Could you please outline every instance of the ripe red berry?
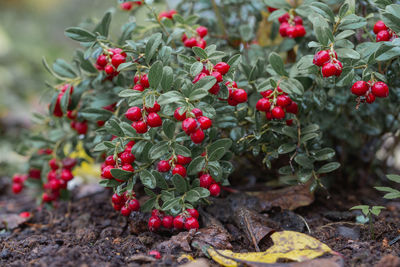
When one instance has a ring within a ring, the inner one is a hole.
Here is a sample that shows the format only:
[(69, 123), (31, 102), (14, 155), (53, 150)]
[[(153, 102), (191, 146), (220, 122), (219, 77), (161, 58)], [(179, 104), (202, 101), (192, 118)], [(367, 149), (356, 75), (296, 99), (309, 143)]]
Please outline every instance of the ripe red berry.
[(197, 118), (203, 115), (203, 113), (201, 109), (197, 108), (193, 108), (192, 111), (192, 112), (195, 116)]
[(282, 37), (284, 37), (288, 36), (287, 33), (288, 28), (291, 27), (289, 23), (285, 22), (281, 24), (279, 28), (279, 32)]
[(110, 75), (114, 73), (114, 67), (111, 65), (106, 65), (104, 69), (106, 73), (106, 74)]
[(164, 216), (162, 220), (162, 226), (166, 228), (167, 229), (171, 229), (173, 226), (173, 220), (174, 220), (173, 216), (167, 215), (169, 216)]
[(151, 213), (151, 216), (163, 217), (165, 214), (164, 212), (157, 209), (153, 209)]
[(148, 128), (146, 123), (142, 121), (132, 122), (132, 127), (138, 132), (136, 133), (142, 134), (147, 132)]
[(366, 95), (364, 94), (368, 91), (369, 87), (367, 83), (368, 82), (362, 81), (358, 81), (354, 83), (351, 89), (351, 92), (355, 95), (359, 96)]
[(315, 54), (313, 60), (313, 64), (317, 65), (317, 66), (321, 67), (330, 60), (330, 55), (329, 50), (322, 50)]
[(176, 164), (173, 170), (172, 169), (172, 173), (173, 175), (178, 174), (183, 177), (186, 177), (186, 168), (183, 166), (179, 164)]
[(196, 46), (201, 48), (204, 49), (206, 48), (207, 44), (205, 40), (201, 38), (197, 43)]
[(12, 179), (13, 183), (24, 183), (24, 182), (27, 177), (26, 175), (21, 175), (15, 174)]
[(57, 170), (59, 167), (59, 166), (56, 159), (54, 158), (52, 159), (51, 159), (48, 163), (51, 169), (53, 170)]
[(366, 97), (366, 101), (368, 104), (372, 104), (375, 100), (376, 99), (374, 94), (373, 93), (369, 93)]
[(298, 107), (297, 102), (296, 104), (293, 100), (290, 105), (286, 107), (286, 112), (294, 114), (297, 114), (298, 112)]
[(184, 41), (184, 46), (187, 47), (191, 48), (197, 45), (197, 41), (195, 37), (192, 37)]
[(271, 13), (277, 10), (276, 8), (268, 7), (267, 8), (269, 13)]
[(200, 73), (197, 75), (195, 77), (192, 82), (194, 84), (196, 83), (203, 78), (207, 76), (207, 74), (203, 72), (201, 73)]
[(217, 82), (221, 82), (223, 81), (223, 77), (221, 73), (216, 71), (213, 71), (211, 74), (211, 76), (215, 77), (217, 81)]
[(192, 157), (185, 157), (181, 155), (177, 155), (177, 163), (181, 165), (186, 165), (190, 163), (192, 159), (190, 158)]
[(219, 196), (220, 192), (220, 190), (221, 190), (219, 185), (215, 183), (216, 184), (212, 184), (209, 188), (210, 194), (211, 196), (215, 196), (215, 197)]
[(86, 121), (82, 121), (84, 122), (76, 122), (75, 125), (75, 130), (76, 130), (78, 134), (82, 134), (84, 135), (86, 134), (88, 129), (88, 125)]
[(148, 227), (150, 231), (155, 231), (160, 228), (161, 224), (161, 219), (157, 216), (151, 216), (148, 223)]
[(128, 152), (124, 152), (120, 155), (121, 163), (124, 164), (131, 164), (135, 161), (135, 157), (132, 153)]
[(156, 113), (160, 111), (161, 107), (157, 102), (155, 102), (153, 107), (146, 107), (145, 110), (149, 113), (155, 112)]
[(47, 177), (49, 181), (55, 179), (57, 179), (57, 175), (58, 176), (56, 171), (54, 170), (52, 170), (48, 172)]
[(325, 63), (322, 68), (322, 73), (323, 77), (329, 77), (335, 75), (336, 75), (337, 70), (337, 66), (336, 68), (335, 64), (328, 62), (329, 63)]
[(269, 100), (265, 98), (260, 98), (262, 99), (259, 99), (256, 105), (256, 109), (260, 111), (269, 111), (271, 106), (271, 104)]
[(107, 63), (107, 58), (106, 56), (102, 54), (103, 55), (99, 55), (96, 62), (98, 65), (103, 67), (107, 65), (108, 61)]
[(208, 129), (212, 126), (212, 122), (209, 118), (204, 116), (200, 116), (198, 119), (198, 121), (200, 124), (200, 128), (204, 130)]
[(124, 56), (120, 54), (117, 54), (113, 55), (111, 60), (112, 64), (115, 68), (118, 68), (119, 65), (125, 62), (125, 60), (126, 60)]
[(178, 229), (183, 229), (185, 223), (185, 219), (180, 215), (176, 216), (173, 220), (173, 224), (174, 228), (180, 230)]
[(106, 165), (115, 166), (115, 162), (116, 163), (114, 159), (114, 157), (115, 156), (111, 155), (109, 156), (105, 159), (105, 163)]
[(281, 107), (286, 107), (290, 105), (292, 101), (288, 96), (284, 95), (279, 95), (276, 100), (276, 104)]
[(285, 116), (285, 112), (282, 107), (278, 106), (276, 106), (271, 110), (273, 111), (271, 111), (273, 118), (278, 119), (283, 119)]
[[(122, 166), (122, 170), (130, 172), (134, 172), (134, 169), (132, 165), (130, 164), (125, 164)], [(118, 181), (120, 181), (119, 179)]]
[(140, 209), (140, 204), (138, 200), (136, 199), (131, 199), (129, 202), (129, 207), (131, 211), (139, 211)]
[(177, 12), (176, 10), (169, 10), (171, 11), (167, 11), (167, 16), (169, 19), (173, 19), (173, 16), (178, 13)]
[(23, 218), (27, 218), (31, 216), (31, 213), (29, 212), (22, 212), (18, 215)]
[(192, 217), (191, 217), (187, 219), (184, 226), (186, 230), (197, 229), (199, 228), (199, 224), (197, 219)]
[(236, 89), (233, 93), (233, 97), (235, 101), (239, 103), (243, 103), (247, 101), (247, 92), (245, 90), (241, 89)]
[(380, 20), (376, 22), (374, 26), (373, 31), (376, 35), (377, 34), (382, 31), (387, 30), (387, 26), (385, 24), (382, 20)]
[(223, 75), (224, 75), (229, 71), (230, 67), (227, 63), (223, 62), (221, 62), (217, 63), (214, 67), (214, 70), (222, 74)]
[(50, 189), (54, 190), (55, 191), (59, 189), (60, 189), (60, 180), (55, 179), (50, 181), (49, 180), (49, 185)]
[(124, 204), (113, 204), (113, 207), (115, 211), (120, 211), (122, 209), (123, 205)]
[(128, 11), (132, 9), (133, 5), (132, 2), (125, 2), (120, 4), (121, 9)]
[(149, 75), (146, 74), (142, 75), (140, 79), (140, 83), (144, 88), (148, 88), (150, 86), (149, 83), (148, 76)]
[(133, 90), (142, 91), (140, 92), (144, 91), (145, 87), (144, 89), (143, 85), (139, 84), (135, 84), (133, 88)]
[(152, 256), (157, 259), (161, 259), (161, 255), (160, 252), (159, 252), (155, 250), (151, 250), (149, 253), (150, 256)]
[(278, 20), (280, 23), (288, 22), (288, 21), (290, 17), (289, 13), (285, 13), (285, 14), (279, 17)]
[(63, 115), (63, 113), (61, 107), (61, 101), (63, 94), (60, 93), (57, 98), (53, 113), (54, 116), (57, 117), (62, 117)]
[(63, 179), (65, 181), (69, 181), (73, 179), (74, 177), (72, 173), (69, 169), (63, 169), (61, 172), (61, 179)]
[(162, 120), (160, 116), (156, 113), (152, 112), (153, 113), (149, 113), (147, 117), (147, 123), (150, 127), (155, 128), (153, 127), (158, 127), (162, 125)]
[(164, 160), (161, 160), (157, 165), (157, 170), (160, 172), (168, 172), (171, 168), (171, 167), (168, 161)]
[(128, 120), (135, 121), (139, 121), (142, 117), (142, 112), (140, 108), (138, 107), (130, 107), (125, 114), (125, 116)]
[(376, 36), (376, 42), (389, 41), (390, 39), (390, 35), (388, 31), (386, 30), (385, 30), (378, 32), (378, 34)]
[(273, 92), (273, 90), (268, 90), (260, 93), (264, 98), (268, 98)]
[(286, 31), (287, 36), (290, 38), (295, 38), (296, 36), (296, 30), (295, 26), (288, 26), (287, 30)]
[(335, 76), (339, 77), (341, 75), (343, 67), (342, 63), (339, 61), (337, 59), (334, 63), (334, 64), (336, 67), (336, 71)]
[(208, 90), (208, 91), (210, 94), (217, 95), (219, 93), (220, 89), (220, 85), (217, 83), (215, 84), (213, 84), (215, 85)]
[(293, 21), (295, 24), (296, 25), (303, 25), (303, 21), (301, 17), (299, 16), (295, 16), (293, 20)]
[(130, 215), (131, 211), (129, 207), (130, 206), (123, 206), (120, 211), (121, 213), (121, 215), (126, 216), (126, 217)]
[(197, 127), (197, 123), (195, 119), (191, 118), (186, 118), (182, 123), (182, 128), (185, 133), (189, 135), (195, 131)]
[(113, 177), (111, 173), (111, 170), (115, 167), (108, 165), (102, 170), (102, 172), (101, 176), (106, 179), (112, 179)]
[(191, 133), (190, 138), (191, 136), (191, 140), (196, 144), (199, 144), (200, 143), (204, 140), (205, 136), (205, 135), (202, 129), (197, 129), (195, 132)]
[(23, 185), (20, 183), (13, 183), (12, 186), (12, 190), (14, 194), (17, 194), (21, 192), (23, 188)]
[(224, 84), (229, 88), (238, 88), (237, 83), (234, 81), (228, 81)]
[(46, 193), (43, 193), (42, 197), (42, 201), (45, 203), (51, 202), (53, 199), (53, 198), (50, 194)]
[(199, 26), (196, 30), (197, 34), (198, 32), (199, 37), (203, 38), (204, 37), (208, 34), (208, 30), (207, 28), (203, 26)]
[(189, 209), (185, 210), (191, 215), (191, 217), (198, 219), (199, 215), (199, 213), (196, 209), (192, 208), (194, 209)]
[(373, 86), (372, 87), (372, 93), (377, 97), (387, 97), (389, 94), (389, 89), (387, 85), (383, 82), (382, 82), (378, 81), (380, 82), (375, 82)]
[(202, 174), (199, 179), (200, 181), (200, 187), (207, 188), (207, 189), (209, 188), (211, 184), (215, 183), (214, 179), (212, 178), (210, 174)]
[(180, 111), (181, 107), (179, 107), (175, 110), (174, 115), (175, 119), (179, 121), (183, 121), (186, 117), (186, 112), (185, 112), (182, 114), (179, 113), (179, 109)]
[(112, 196), (112, 200), (111, 198), (113, 204), (120, 204), (124, 201), (124, 197), (119, 195), (116, 193), (115, 192)]
[(295, 38), (300, 37), (304, 37), (306, 35), (306, 31), (303, 25), (296, 25), (295, 28), (295, 34), (294, 36)]

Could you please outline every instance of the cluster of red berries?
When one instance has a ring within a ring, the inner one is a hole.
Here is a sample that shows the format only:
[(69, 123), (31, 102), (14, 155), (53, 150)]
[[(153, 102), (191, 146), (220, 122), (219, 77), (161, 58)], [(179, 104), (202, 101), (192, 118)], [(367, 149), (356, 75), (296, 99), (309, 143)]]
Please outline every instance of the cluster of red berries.
[[(283, 92), (279, 86), (274, 90), (268, 90), (260, 93), (264, 97), (257, 101), (256, 108), (257, 110), (265, 112), (267, 120), (271, 120), (274, 119), (281, 120), (285, 118), (286, 113), (298, 114), (298, 107), (297, 103), (290, 98), (287, 93)], [(290, 125), (292, 121), (288, 119), (287, 124)]]
[(66, 189), (68, 182), (72, 180), (74, 177), (72, 173), (72, 169), (76, 164), (76, 160), (71, 158), (65, 158), (61, 161), (53, 158), (48, 162), (50, 169), (47, 175), (47, 183), (43, 184), (44, 192), (42, 196), (42, 200), (44, 203), (48, 203), (58, 199), (60, 195), (60, 189)]
[(121, 9), (123, 10), (130, 11), (135, 5), (139, 6), (142, 5), (143, 2), (141, 1), (128, 1), (130, 2), (125, 2), (120, 4)]
[(177, 12), (176, 10), (171, 10), (169, 11), (164, 11), (159, 13), (158, 19), (161, 20), (164, 18), (166, 19), (170, 19), (172, 20), (174, 15), (178, 13)]
[(136, 143), (132, 140), (133, 141), (128, 142), (124, 149), (124, 151), (118, 154), (118, 156), (115, 160), (113, 155), (111, 155), (107, 156), (104, 162), (101, 166), (101, 176), (105, 179), (114, 179), (120, 182), (125, 182), (123, 181), (113, 177), (111, 173), (111, 169), (119, 168), (125, 171), (134, 172), (134, 169), (132, 165), (134, 162), (136, 158), (135, 157), (132, 153), (132, 148), (135, 144)]
[(87, 121), (71, 121), (70, 126), (73, 129), (79, 134), (81, 134), (85, 135), (86, 134), (88, 129), (88, 125)]
[[(247, 92), (244, 89), (238, 88), (237, 83), (234, 81), (228, 81), (224, 84), (227, 86), (229, 93), (228, 100), (227, 98), (226, 101), (227, 101), (230, 106), (237, 106), (238, 104), (246, 102), (248, 98)], [(225, 99), (219, 99), (224, 101), (226, 100)]]
[(337, 53), (333, 50), (321, 50), (315, 54), (313, 60), (313, 64), (322, 68), (321, 70), (323, 77), (337, 76), (338, 77), (341, 75), (343, 67), (342, 63), (337, 59)]
[(387, 27), (383, 21), (380, 20), (376, 22), (374, 26), (373, 31), (376, 35), (376, 42), (388, 41), (392, 41), (394, 39), (398, 37), (395, 32), (391, 29)]
[[(69, 92), (71, 96), (75, 88), (72, 85), (68, 84), (64, 84), (61, 88), (61, 89), (58, 95), (54, 108), (53, 115), (56, 117), (61, 117), (64, 115), (61, 106), (61, 100), (67, 90), (69, 89)], [(69, 100), (70, 103), (71, 99), (71, 97)]]
[(199, 47), (203, 49), (205, 49), (207, 45), (206, 40), (205, 42), (204, 37), (208, 34), (208, 30), (207, 28), (203, 26), (199, 26), (196, 30), (196, 32), (197, 36), (193, 36), (189, 38), (188, 37), (185, 33), (182, 36), (182, 41), (185, 47), (189, 47), (190, 48), (195, 47)]
[(113, 207), (116, 211), (120, 211), (121, 215), (125, 216), (129, 216), (130, 215), (132, 211), (139, 211), (140, 209), (140, 204), (136, 197), (135, 193), (133, 191), (129, 193), (127, 192), (126, 192), (122, 195), (121, 196), (116, 193), (114, 193), (111, 200), (112, 200)]
[(157, 231), (162, 225), (166, 229), (173, 229), (180, 230), (184, 229), (189, 230), (194, 229), (198, 229), (199, 227), (198, 219), (199, 215), (198, 211), (195, 209), (188, 209), (179, 215), (175, 216), (167, 215), (163, 212), (156, 209), (152, 211), (152, 212), (148, 222), (148, 227), (150, 231)]
[(210, 191), (210, 195), (215, 197), (219, 196), (221, 189), (219, 184), (214, 180), (210, 174), (199, 173), (200, 187), (202, 187), (207, 189)]
[(196, 83), (205, 77), (210, 76), (212, 76), (216, 78), (216, 83), (210, 90), (209, 88), (209, 93), (214, 94), (212, 95), (217, 95), (220, 90), (220, 86), (219, 83), (223, 81), (223, 76), (229, 71), (230, 67), (227, 63), (223, 62), (219, 62), (210, 69), (207, 69), (207, 65), (203, 65), (203, 67), (202, 72), (195, 76), (192, 82), (194, 84)]
[(375, 101), (376, 97), (381, 97), (383, 98), (388, 96), (389, 94), (389, 89), (387, 85), (383, 82), (379, 81), (378, 82), (372, 81), (367, 82), (363, 81), (358, 81), (353, 84), (353, 85), (351, 89), (351, 92), (355, 95), (359, 97), (359, 101), (361, 102), (365, 102), (369, 104), (373, 103)]
[(119, 48), (112, 48), (100, 55), (98, 57), (95, 65), (98, 70), (104, 70), (107, 75), (108, 75), (108, 79), (111, 79), (119, 74), (117, 70), (118, 66), (126, 61), (127, 54), (121, 49)]
[(285, 13), (285, 14), (279, 17), (278, 19), (280, 23), (279, 32), (282, 37), (286, 37), (293, 38), (302, 37), (306, 35), (306, 31), (303, 25), (303, 21), (301, 17), (299, 16), (294, 16), (288, 13)]
[(212, 126), (212, 122), (210, 118), (203, 116), (203, 112), (197, 108), (193, 109), (188, 117), (187, 112), (180, 114), (180, 107), (175, 110), (174, 115), (175, 119), (182, 122), (181, 126), (183, 131), (188, 135), (190, 135), (191, 140), (196, 144), (200, 143), (204, 140), (205, 136), (204, 131), (208, 129)]
[(136, 75), (134, 78), (134, 87), (131, 89), (135, 90), (143, 92), (141, 91), (143, 91), (150, 86), (147, 74), (139, 74), (141, 75)]
[(157, 170), (160, 172), (168, 172), (171, 170), (171, 166), (173, 166), (172, 173), (172, 175), (177, 174), (178, 174), (183, 177), (186, 177), (187, 171), (186, 173), (186, 168), (183, 166), (188, 164), (192, 161), (191, 157), (185, 157), (181, 155), (177, 155), (176, 157), (172, 157), (168, 160), (162, 160), (158, 162), (157, 166)]
[(158, 113), (156, 113), (160, 111), (160, 105), (156, 102), (155, 102), (153, 107), (144, 107), (142, 110), (141, 108), (136, 106), (130, 108), (126, 111), (125, 116), (128, 120), (133, 121), (132, 126), (136, 131), (137, 133), (142, 134), (146, 133), (148, 131), (148, 127), (154, 128), (156, 127), (160, 127), (162, 124), (162, 120)]
[(12, 190), (14, 194), (19, 194), (22, 190), (24, 186), (24, 184), (25, 180), (29, 177), (27, 175), (19, 174), (15, 174), (12, 179)]

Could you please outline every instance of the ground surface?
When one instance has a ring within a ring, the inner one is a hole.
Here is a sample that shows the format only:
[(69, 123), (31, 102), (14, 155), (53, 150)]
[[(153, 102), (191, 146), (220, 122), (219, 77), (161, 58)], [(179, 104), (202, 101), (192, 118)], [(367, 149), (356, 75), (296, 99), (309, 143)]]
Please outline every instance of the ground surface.
[[(136, 266), (140, 265), (163, 266), (174, 266), (188, 261), (179, 258), (182, 253), (188, 253), (196, 258), (205, 257), (201, 250), (194, 247), (199, 244), (209, 243), (221, 248), (229, 248), (238, 252), (254, 251), (256, 245), (248, 239), (240, 219), (242, 215), (249, 217), (256, 235), (263, 231), (288, 229), (308, 233), (326, 244), (343, 256), (341, 262), (334, 266), (400, 266), (399, 258), (386, 255), (400, 255), (400, 240), (390, 246), (390, 242), (400, 235), (400, 202), (383, 202), (380, 196), (371, 190), (354, 192), (341, 195), (331, 192), (331, 197), (327, 198), (326, 194), (318, 194), (311, 205), (298, 208), (291, 212), (268, 206), (257, 198), (244, 196), (243, 194), (232, 194), (216, 200), (214, 206), (201, 211), (206, 221), (202, 221), (203, 229), (200, 233), (151, 233), (146, 230), (146, 217), (135, 214), (128, 219), (121, 216), (113, 210), (110, 204), (110, 192), (86, 186), (84, 190), (75, 190), (72, 202), (62, 203), (56, 210), (35, 209), (36, 205), (28, 196), (12, 196), (7, 189), (0, 193), (0, 214), (2, 221), (9, 220), (9, 230), (0, 230), (0, 266)], [(375, 240), (371, 240), (367, 226), (355, 224), (356, 213), (348, 211), (349, 207), (359, 204), (382, 204), (387, 208), (375, 222)], [(30, 219), (14, 227), (12, 215), (28, 210), (33, 211)], [(147, 256), (148, 250), (157, 248), (164, 255), (160, 261)], [(258, 244), (261, 251), (271, 245), (271, 241), (262, 237)], [(206, 259), (200, 266), (218, 265), (211, 260)]]

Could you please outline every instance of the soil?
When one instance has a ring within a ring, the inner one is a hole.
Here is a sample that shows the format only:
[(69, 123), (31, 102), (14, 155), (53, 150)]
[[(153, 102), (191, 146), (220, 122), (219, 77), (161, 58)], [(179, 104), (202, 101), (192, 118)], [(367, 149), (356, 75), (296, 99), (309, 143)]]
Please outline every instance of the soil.
[[(73, 190), (71, 201), (60, 203), (58, 208), (51, 210), (37, 207), (30, 197), (22, 194), (17, 196), (12, 195), (8, 189), (0, 195), (0, 216), (19, 213), (23, 211), (32, 211), (32, 217), (15, 228), (0, 231), (0, 266), (144, 266), (174, 266), (188, 261), (178, 259), (185, 251), (181, 248), (165, 252), (160, 244), (167, 244), (173, 234), (158, 234), (130, 226), (140, 224), (140, 216), (123, 217), (113, 210), (110, 203), (111, 192), (88, 186), (84, 191)], [(361, 189), (355, 192), (330, 192), (331, 196), (327, 197), (326, 193), (317, 194), (315, 200), (311, 205), (297, 209), (291, 212), (274, 209), (267, 212), (269, 218), (280, 229), (289, 229), (303, 232), (312, 235), (342, 255), (344, 266), (399, 266), (398, 257), (400, 253), (400, 241), (388, 244), (400, 235), (400, 202), (383, 202), (381, 196), (372, 190)], [(375, 237), (372, 239), (367, 225), (355, 224), (355, 218), (358, 212), (350, 212), (348, 208), (365, 202), (370, 205), (382, 205), (387, 207), (374, 222)], [(221, 221), (232, 237), (231, 242), (233, 251), (255, 251), (251, 242), (247, 240), (235, 221), (225, 221), (218, 214), (215, 218)], [(190, 254), (196, 258), (203, 257), (210, 266), (217, 266), (215, 262), (206, 258), (201, 251), (192, 247)], [(148, 252), (156, 247), (162, 254), (162, 259), (158, 260), (148, 256)], [(213, 215), (213, 209), (207, 208), (202, 211)], [(217, 206), (224, 198), (214, 200)], [(264, 245), (259, 248), (265, 249)]]

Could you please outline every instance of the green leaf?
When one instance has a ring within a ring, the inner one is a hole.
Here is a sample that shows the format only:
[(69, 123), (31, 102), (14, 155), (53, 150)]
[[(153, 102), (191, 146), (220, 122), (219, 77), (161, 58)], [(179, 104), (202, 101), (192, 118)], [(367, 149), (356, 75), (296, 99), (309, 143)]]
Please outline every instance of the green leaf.
[(318, 131), (320, 129), (319, 125), (315, 124), (311, 124), (305, 127), (301, 130), (302, 135), (303, 135), (314, 132)]
[(291, 7), (286, 1), (278, 0), (264, 0), (264, 4), (271, 7), (281, 9), (290, 9)]
[(334, 150), (331, 148), (324, 148), (320, 150), (316, 152), (315, 151), (314, 157), (317, 161), (321, 161), (328, 160), (334, 157), (335, 155), (335, 150)]
[(282, 59), (277, 53), (273, 52), (269, 55), (269, 62), (276, 73), (282, 76), (288, 76), (288, 74), (285, 70), (284, 65), (284, 63)]
[(79, 27), (70, 27), (65, 30), (65, 35), (70, 38), (77, 41), (82, 42), (92, 42), (96, 40), (96, 35), (89, 31)]
[(353, 49), (345, 48), (340, 48), (335, 51), (338, 53), (338, 57), (341, 58), (359, 59), (360, 59), (360, 54), (354, 50)]
[(386, 177), (390, 180), (396, 182), (396, 183), (400, 183), (400, 175), (392, 174), (388, 174)]
[(291, 152), (295, 150), (296, 149), (296, 145), (294, 144), (282, 144), (278, 149), (278, 153), (281, 154), (286, 154)]
[(173, 139), (175, 132), (175, 123), (172, 121), (168, 119), (163, 121), (163, 125), (162, 126), (164, 134), (170, 139)]
[(198, 89), (202, 90), (207, 91), (214, 86), (216, 82), (216, 78), (212, 76), (207, 76), (200, 79), (195, 85), (194, 83), (193, 90), (200, 90)]
[(175, 206), (179, 204), (180, 198), (174, 198), (169, 200), (168, 200), (165, 202), (163, 204), (161, 209), (164, 211), (167, 211), (171, 209)]
[(253, 30), (249, 24), (243, 24), (239, 26), (239, 31), (240, 35), (244, 41), (248, 42), (248, 41), (252, 40), (253, 36)]
[(359, 206), (355, 206), (349, 209), (351, 210), (355, 210), (357, 209), (362, 211), (365, 216), (368, 216), (369, 212), (369, 206), (367, 205), (357, 205)]
[(384, 209), (386, 208), (382, 206), (373, 206), (371, 210), (371, 213), (375, 215), (376, 216), (378, 216), (383, 208)]
[(377, 57), (376, 58), (377, 61), (385, 61), (390, 60), (392, 59), (400, 56), (400, 47), (394, 47), (389, 50), (381, 54)]
[(150, 159), (154, 159), (153, 160), (161, 158), (163, 156), (169, 152), (169, 146), (168, 141), (161, 141), (152, 146), (148, 153)]
[(208, 159), (209, 161), (213, 161), (221, 159), (225, 154), (225, 148), (223, 147), (221, 147), (215, 150), (209, 155)]
[(140, 179), (143, 185), (149, 187), (150, 189), (154, 189), (156, 186), (156, 180), (154, 176), (147, 170), (142, 170), (140, 174)]
[(210, 191), (208, 189), (200, 187), (196, 187), (196, 188), (191, 189), (194, 190), (198, 192), (201, 198), (205, 198), (209, 196), (210, 196)]
[(340, 8), (339, 12), (338, 14), (340, 18), (346, 17), (345, 16), (349, 10), (349, 5), (348, 3), (344, 3)]
[(192, 203), (196, 202), (200, 199), (200, 195), (198, 191), (194, 190), (191, 190), (186, 193), (186, 195), (185, 200), (189, 202), (193, 202)]
[(77, 74), (72, 66), (64, 60), (62, 59), (57, 59), (54, 63), (53, 65), (53, 69), (55, 73), (62, 77), (70, 78), (74, 78), (77, 77)]
[(340, 163), (336, 162), (331, 162), (329, 163), (328, 163), (322, 166), (322, 167), (316, 172), (320, 174), (324, 173), (328, 173), (333, 171), (339, 168), (340, 167)]
[(163, 65), (161, 61), (156, 61), (151, 67), (149, 71), (148, 77), (150, 86), (152, 88), (156, 90), (162, 79), (163, 71)]
[(348, 37), (355, 34), (355, 31), (351, 30), (347, 30), (343, 31), (336, 35), (335, 38), (336, 41), (347, 38)]
[(165, 105), (171, 103), (175, 103), (179, 101), (184, 101), (184, 97), (183, 96), (180, 92), (176, 91), (170, 91), (168, 92), (163, 94), (158, 97), (157, 102), (161, 105)]
[(93, 121), (97, 121), (102, 120), (104, 121), (110, 118), (113, 114), (111, 111), (103, 109), (89, 108), (79, 111), (79, 115), (88, 120)]
[(104, 187), (109, 187), (113, 188), (118, 186), (119, 184), (120, 186), (120, 182), (117, 181), (113, 179), (104, 179), (100, 181), (99, 184)]
[(68, 107), (70, 100), (70, 87), (71, 89), (70, 85), (63, 95), (60, 102), (61, 109), (64, 114), (66, 114), (68, 109)]
[(300, 166), (311, 169), (313, 168), (313, 162), (307, 155), (303, 154), (300, 154), (295, 157), (295, 162), (299, 164)]
[(299, 170), (297, 174), (300, 182), (304, 184), (305, 183), (309, 181), (312, 176), (312, 170), (308, 169), (303, 169)]
[(199, 156), (192, 160), (187, 169), (188, 174), (190, 175), (194, 175), (201, 171), (203, 169), (205, 162), (205, 158), (201, 156)]
[(118, 168), (113, 168), (112, 170), (111, 168), (111, 173), (114, 178), (121, 180), (126, 181), (133, 176), (133, 172), (126, 171)]
[(109, 28), (111, 20), (111, 12), (109, 11), (110, 12), (106, 12), (99, 24), (95, 27), (94, 32), (97, 32), (101, 35), (107, 37), (109, 32)]
[(178, 174), (175, 174), (172, 178), (172, 182), (176, 189), (178, 193), (183, 193), (187, 191), (186, 183), (185, 179)]
[(303, 143), (303, 144), (310, 140), (315, 138), (319, 136), (319, 134), (317, 133), (310, 133), (308, 134), (307, 134), (301, 137), (301, 143)]
[(126, 89), (122, 91), (117, 95), (120, 97), (140, 97), (142, 96), (142, 92), (138, 91), (139, 90)]
[(153, 208), (155, 205), (157, 197), (153, 197), (149, 199), (141, 206), (141, 211), (144, 212), (150, 212)]
[(154, 177), (155, 177), (156, 181), (156, 186), (159, 188), (164, 189), (168, 189), (168, 185), (165, 179), (161, 174), (161, 173), (155, 170), (152, 170), (151, 172)]
[(335, 20), (333, 11), (325, 4), (320, 2), (313, 2), (310, 7), (316, 12), (328, 19), (329, 21), (333, 23)]
[(160, 33), (156, 33), (152, 35), (147, 42), (145, 50), (145, 54), (146, 62), (148, 65), (152, 59), (155, 55), (156, 52), (158, 48), (161, 44), (162, 40), (162, 34)]
[(189, 149), (186, 147), (177, 143), (175, 143), (175, 150), (176, 154), (181, 155), (185, 157), (191, 157), (191, 153), (190, 149)]
[(201, 59), (207, 59), (208, 57), (207, 53), (201, 48), (199, 47), (193, 47), (192, 49), (196, 56), (197, 56)]
[(191, 67), (190, 70), (190, 74), (191, 76), (195, 76), (199, 74), (203, 69), (203, 63), (199, 62), (195, 62)]
[(232, 140), (227, 138), (222, 138), (224, 139), (220, 139), (211, 144), (207, 150), (207, 152), (209, 155), (213, 153), (215, 151), (220, 148), (224, 148), (227, 152), (232, 145)]
[(163, 71), (161, 83), (161, 87), (166, 91), (170, 90), (171, 87), (173, 83), (173, 72), (172, 68), (168, 66), (164, 66)]
[(119, 125), (119, 124), (115, 119), (111, 119), (106, 122), (105, 127), (106, 129), (109, 133), (119, 137), (124, 136), (124, 132), (123, 131)]

